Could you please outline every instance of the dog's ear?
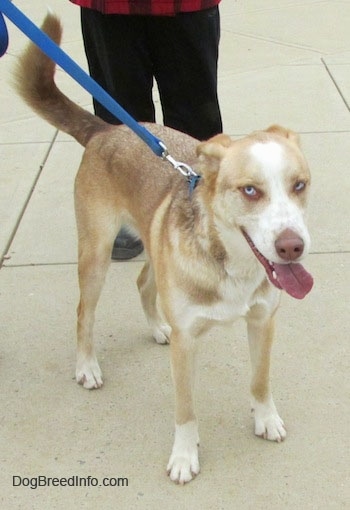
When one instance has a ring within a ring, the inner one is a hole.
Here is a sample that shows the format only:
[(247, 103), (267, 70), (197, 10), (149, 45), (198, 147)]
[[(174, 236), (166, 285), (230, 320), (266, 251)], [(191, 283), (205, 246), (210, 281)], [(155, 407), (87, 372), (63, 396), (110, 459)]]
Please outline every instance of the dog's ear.
[(293, 142), (297, 145), (299, 146), (300, 144), (299, 135), (295, 132), (287, 128), (283, 127), (279, 125), (273, 125), (269, 127), (265, 130), (265, 131), (269, 133), (274, 133), (286, 138)]
[(196, 149), (197, 155), (202, 163), (205, 169), (213, 172), (218, 171), (219, 163), (224, 156), (228, 147), (232, 144), (232, 139), (227, 135), (223, 134), (219, 134), (206, 141), (199, 144)]
[(197, 156), (204, 155), (210, 157), (221, 159), (225, 153), (224, 149), (230, 146), (232, 142), (231, 138), (225, 134), (218, 134), (208, 140), (201, 143), (197, 146)]

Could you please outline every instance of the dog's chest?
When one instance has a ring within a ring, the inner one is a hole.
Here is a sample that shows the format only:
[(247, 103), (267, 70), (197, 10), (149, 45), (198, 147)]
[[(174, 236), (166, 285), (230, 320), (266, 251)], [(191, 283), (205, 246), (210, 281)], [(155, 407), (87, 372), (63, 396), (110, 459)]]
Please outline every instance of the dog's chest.
[(258, 279), (249, 279), (241, 277), (228, 277), (219, 284), (218, 289), (218, 298), (209, 304), (192, 303), (185, 295), (180, 292), (177, 297), (177, 309), (181, 314), (181, 322), (185, 328), (191, 328), (194, 323), (198, 320), (205, 320), (217, 322), (231, 322), (246, 315), (255, 302), (255, 293), (263, 278)]
[(220, 285), (218, 293), (220, 297), (218, 301), (208, 306), (202, 307), (201, 314), (208, 319), (218, 321), (231, 321), (246, 315), (252, 305), (252, 301), (253, 295), (258, 285), (256, 281), (250, 281), (244, 278), (239, 278), (228, 278)]

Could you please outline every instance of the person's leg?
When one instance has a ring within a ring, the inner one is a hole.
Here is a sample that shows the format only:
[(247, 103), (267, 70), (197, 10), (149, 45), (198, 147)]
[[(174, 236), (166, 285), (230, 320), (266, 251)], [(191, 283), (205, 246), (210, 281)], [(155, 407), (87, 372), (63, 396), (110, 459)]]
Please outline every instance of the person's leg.
[[(152, 97), (153, 75), (153, 69), (147, 46), (144, 18), (139, 16), (105, 15), (97, 11), (86, 8), (81, 8), (81, 20), (83, 39), (90, 75), (131, 115), (138, 121), (154, 122), (155, 118), (154, 107)], [(113, 124), (121, 123), (112, 114), (96, 101), (94, 101), (95, 113), (104, 120)]]
[[(96, 81), (131, 115), (137, 120), (154, 122), (155, 116), (152, 94), (153, 79), (152, 68), (148, 53), (146, 40), (144, 36), (145, 28), (141, 17), (130, 16), (104, 15), (92, 9), (81, 8), (81, 22), (85, 51), (91, 77)], [(142, 242), (128, 233), (126, 229), (122, 228), (114, 243), (112, 251), (112, 259), (123, 260), (133, 258), (143, 251)], [(120, 124), (119, 120), (94, 99), (94, 106), (95, 114), (111, 124)]]
[(164, 124), (186, 133), (201, 140), (207, 139), (216, 134), (222, 132), (222, 123), (217, 94), (217, 74), (218, 50), (220, 35), (220, 24), (219, 11), (217, 7), (192, 13), (185, 13), (172, 17), (155, 17), (148, 20), (149, 37), (151, 42), (151, 57), (155, 67), (154, 72), (158, 85), (163, 110)]

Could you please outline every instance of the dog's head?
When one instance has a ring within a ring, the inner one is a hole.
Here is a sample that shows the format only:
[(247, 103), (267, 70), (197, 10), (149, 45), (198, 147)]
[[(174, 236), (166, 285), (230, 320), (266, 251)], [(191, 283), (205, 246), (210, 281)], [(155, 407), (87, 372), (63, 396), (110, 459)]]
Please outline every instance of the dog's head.
[(279, 126), (272, 126), (266, 130), (258, 132), (239, 140), (232, 140), (228, 135), (219, 135), (199, 145), (197, 150), (201, 166), (200, 171), (204, 178), (215, 220), (219, 228), (227, 232), (238, 228), (265, 269), (270, 280), (276, 287), (284, 289), (294, 297), (303, 298), (312, 286), (312, 278), (298, 262), (309, 252), (310, 238), (304, 219), (310, 184), (310, 174), (306, 160), (301, 151), (298, 136), (293, 132)]

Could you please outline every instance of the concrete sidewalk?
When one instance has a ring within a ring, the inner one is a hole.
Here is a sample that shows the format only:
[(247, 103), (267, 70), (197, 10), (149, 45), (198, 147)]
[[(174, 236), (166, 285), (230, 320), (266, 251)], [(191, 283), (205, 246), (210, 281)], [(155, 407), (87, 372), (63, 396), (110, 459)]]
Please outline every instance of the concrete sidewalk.
[[(9, 21), (10, 41), (8, 52), (0, 61), (1, 90), (0, 113), (0, 255), (4, 258), (0, 273), (0, 372), (1, 376), (0, 499), (3, 510), (22, 509), (199, 509), (203, 510), (348, 509), (350, 496), (349, 420), (350, 238), (349, 216), (350, 172), (350, 0), (222, 0), (222, 30), (219, 89), (225, 132), (236, 137), (277, 122), (299, 132), (313, 174), (313, 189), (309, 223), (313, 244), (306, 266), (316, 279), (313, 292), (301, 303), (284, 296), (277, 320), (278, 339), (273, 353), (273, 386), (276, 403), (289, 431), (284, 444), (274, 444), (255, 438), (249, 408), (249, 364), (244, 325), (239, 323), (233, 328), (212, 330), (202, 342), (199, 359), (197, 403), (201, 437), (201, 475), (186, 487), (175, 486), (166, 478), (165, 469), (173, 438), (173, 398), (168, 348), (154, 344), (140, 306), (135, 281), (142, 264), (142, 256), (134, 261), (113, 264), (97, 311), (95, 336), (105, 384), (101, 391), (88, 392), (74, 383), (75, 343), (75, 310), (78, 298), (76, 270), (76, 238), (73, 208), (73, 182), (82, 152), (81, 146), (36, 117), (14, 94), (9, 83), (15, 58), (28, 40)], [(66, 0), (15, 0), (16, 5), (39, 25), (49, 3), (62, 18), (65, 27), (63, 48), (86, 68), (80, 33), (79, 10)], [(13, 485), (13, 476), (32, 478), (41, 475), (61, 478), (77, 477), (115, 478), (117, 487), (54, 487), (34, 489)], [(57, 71), (58, 84), (72, 98), (90, 109), (91, 98), (61, 71)]]

